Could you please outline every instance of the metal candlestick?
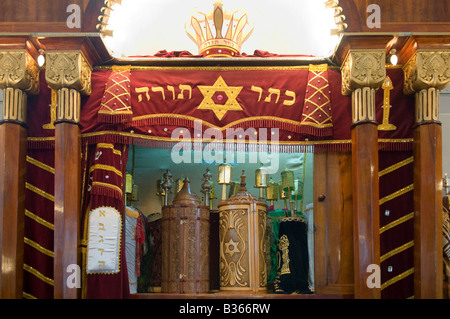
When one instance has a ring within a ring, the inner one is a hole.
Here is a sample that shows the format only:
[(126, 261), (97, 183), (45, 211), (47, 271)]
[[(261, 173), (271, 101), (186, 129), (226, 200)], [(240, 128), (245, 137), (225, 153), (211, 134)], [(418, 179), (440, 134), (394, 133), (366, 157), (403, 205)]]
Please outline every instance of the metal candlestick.
[(201, 186), (201, 192), (205, 194), (205, 206), (211, 207), (210, 206), (210, 194), (212, 187), (210, 180), (212, 176), (208, 168), (207, 168), (205, 173), (203, 174), (204, 180)]
[(161, 186), (164, 191), (164, 205), (167, 206), (168, 206), (168, 196), (169, 192), (172, 187), (172, 175), (169, 170), (170, 169), (167, 169), (163, 176), (163, 181), (161, 185)]
[(164, 206), (164, 203), (165, 191), (162, 187), (162, 185), (164, 182), (164, 178), (161, 178), (156, 181), (156, 188), (157, 190), (156, 195), (160, 197), (161, 199), (161, 206)]

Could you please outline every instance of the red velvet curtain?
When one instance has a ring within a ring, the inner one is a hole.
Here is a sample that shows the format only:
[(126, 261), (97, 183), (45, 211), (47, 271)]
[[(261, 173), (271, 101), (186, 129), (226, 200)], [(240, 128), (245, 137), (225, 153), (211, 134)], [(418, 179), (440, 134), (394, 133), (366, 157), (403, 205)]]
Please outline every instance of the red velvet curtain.
[(28, 150), (27, 155), (26, 178), (24, 236), (24, 288), (23, 297), (29, 299), (49, 299), (53, 298), (53, 270), (54, 216), (54, 152), (51, 148), (50, 150)]
[(414, 232), (413, 179), (413, 151), (393, 152), (381, 151), (379, 154), (379, 169), (380, 207), (380, 240), (381, 270), (381, 292), (382, 298), (397, 299), (403, 299), (413, 297), (414, 293), (413, 281), (414, 263), (413, 249), (414, 243)]
[[(85, 145), (82, 154), (82, 170), (83, 174), (82, 179), (82, 229), (84, 249), (86, 249), (87, 239), (88, 216), (90, 211), (103, 206), (112, 207), (121, 213), (122, 219), (122, 225), (124, 225), (124, 210), (125, 200), (123, 191), (126, 172), (126, 167), (128, 156), (128, 145), (99, 143), (94, 145)], [(124, 236), (121, 236), (120, 243), (119, 272), (116, 274), (86, 274), (86, 269), (83, 269), (84, 282), (83, 289), (83, 297), (90, 299), (117, 299), (128, 298), (129, 294), (129, 286), (128, 281), (127, 266), (125, 257)], [(84, 267), (86, 264), (86, 254), (83, 254), (84, 262)]]

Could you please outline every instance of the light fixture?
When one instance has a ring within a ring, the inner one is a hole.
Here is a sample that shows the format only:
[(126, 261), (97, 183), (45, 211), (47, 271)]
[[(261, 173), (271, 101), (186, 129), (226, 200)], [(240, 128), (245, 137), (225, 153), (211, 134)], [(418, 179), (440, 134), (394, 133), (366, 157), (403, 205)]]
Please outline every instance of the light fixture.
[(325, 7), (328, 8), (333, 8), (339, 5), (339, 1), (337, 0), (328, 0), (327, 2), (326, 0)]
[(42, 68), (43, 67), (45, 63), (45, 59), (44, 52), (41, 48), (39, 51), (40, 54), (37, 59), (37, 62), (40, 68)]
[(110, 16), (111, 12), (113, 11), (112, 6), (116, 4), (122, 5), (122, 0), (104, 0), (104, 4), (100, 10), (101, 14), (98, 18), (99, 23), (96, 25), (96, 29), (101, 33), (103, 37), (113, 37), (113, 30), (110, 30), (106, 29)]
[(398, 62), (398, 58), (396, 54), (396, 49), (391, 49), (389, 53), (390, 55), (390, 63), (395, 66)]

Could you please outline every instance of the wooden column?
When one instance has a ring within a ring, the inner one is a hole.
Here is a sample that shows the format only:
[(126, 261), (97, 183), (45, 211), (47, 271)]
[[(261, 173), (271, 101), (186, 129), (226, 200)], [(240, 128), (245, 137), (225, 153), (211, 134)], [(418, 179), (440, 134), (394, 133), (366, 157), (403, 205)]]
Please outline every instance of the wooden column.
[(80, 101), (81, 93), (90, 94), (90, 76), (92, 69), (81, 51), (63, 51), (59, 52), (47, 52), (47, 62), (46, 79), (49, 85), (58, 92), (57, 118), (55, 122), (55, 204), (54, 227), (54, 299), (75, 299), (80, 297), (81, 289), (67, 286), (67, 279), (73, 272), (66, 272), (69, 265), (77, 265), (81, 268), (80, 232), (81, 204), (81, 133), (79, 125), (80, 115)]
[(404, 90), (406, 94), (415, 94), (415, 105), (416, 123), (413, 134), (414, 140), (414, 214), (414, 297), (420, 299), (434, 299), (443, 297), (443, 242), (442, 189), (442, 141), (441, 124), (439, 120), (439, 91), (444, 88), (450, 81), (450, 50), (442, 51), (418, 50), (404, 66), (405, 78)]
[(35, 61), (26, 50), (5, 50), (0, 52), (0, 87), (3, 91), (4, 97), (3, 106), (0, 110), (0, 247), (0, 262), (1, 266), (0, 281), (0, 299), (21, 299), (23, 292), (24, 217), (25, 191), (26, 145), (27, 130), (25, 125), (26, 119), (27, 93), (35, 94), (39, 91), (38, 79), (39, 69)]
[(367, 284), (367, 278), (373, 273), (368, 266), (373, 265), (380, 266), (379, 217), (379, 193), (378, 170), (378, 137), (377, 124), (375, 120), (375, 89), (381, 86), (386, 76), (385, 63), (385, 49), (378, 50), (350, 50), (341, 68), (343, 81), (342, 86), (342, 93), (345, 95), (352, 94), (352, 127), (351, 134), (352, 140), (353, 222), (354, 276), (355, 281), (354, 286), (355, 298), (374, 299), (381, 298), (381, 289)]

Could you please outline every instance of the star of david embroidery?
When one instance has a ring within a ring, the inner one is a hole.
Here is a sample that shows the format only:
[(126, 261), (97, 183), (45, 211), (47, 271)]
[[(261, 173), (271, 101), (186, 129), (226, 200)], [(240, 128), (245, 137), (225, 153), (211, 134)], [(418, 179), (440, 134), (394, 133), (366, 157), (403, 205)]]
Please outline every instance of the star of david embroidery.
[[(228, 86), (224, 80), (221, 75), (212, 86), (197, 86), (203, 95), (204, 99), (198, 107), (198, 109), (205, 110), (212, 110), (215, 114), (220, 121), (225, 115), (229, 111), (243, 111), (242, 107), (239, 104), (236, 99), (243, 87), (236, 87)], [(213, 98), (214, 94), (218, 92), (224, 92), (227, 97), (227, 99), (224, 104), (216, 103)]]

